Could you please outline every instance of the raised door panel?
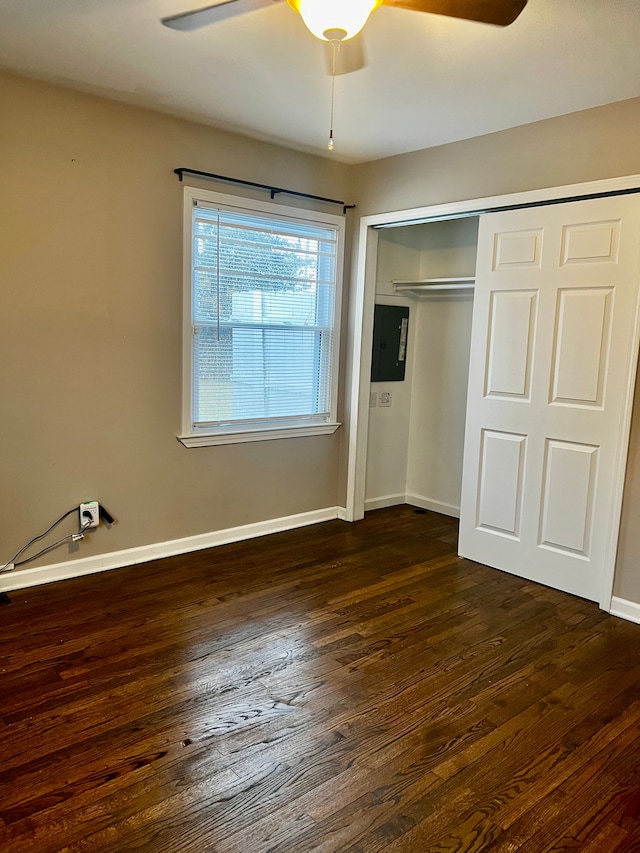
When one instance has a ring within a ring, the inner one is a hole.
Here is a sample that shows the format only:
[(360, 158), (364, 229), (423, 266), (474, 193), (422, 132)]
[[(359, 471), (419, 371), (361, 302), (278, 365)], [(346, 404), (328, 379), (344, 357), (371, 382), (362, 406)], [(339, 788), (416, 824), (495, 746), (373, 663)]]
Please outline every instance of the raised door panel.
[(600, 407), (604, 406), (605, 382), (609, 358), (611, 325), (613, 313), (614, 291), (612, 287), (594, 287), (590, 288), (559, 288), (558, 293), (552, 383), (550, 398), (551, 403), (579, 406)]
[(592, 520), (599, 447), (549, 439), (546, 443), (544, 469), (544, 488), (541, 507), (540, 546), (583, 558), (589, 558)]
[(540, 268), (542, 260), (542, 245), (543, 233), (541, 229), (522, 231), (506, 231), (495, 234), (494, 245), (493, 270), (507, 270), (511, 271), (518, 268)]
[(479, 484), (477, 527), (489, 532), (497, 533), (518, 539), (520, 532), (520, 518), (522, 499), (526, 436), (488, 430), (483, 430), (481, 440), (481, 451), (478, 480)]
[(563, 232), (561, 260), (561, 264), (617, 262), (620, 236), (620, 220), (614, 221), (598, 222), (564, 225)]
[(537, 290), (519, 290), (505, 291), (501, 290), (491, 292), (490, 298), (488, 343), (485, 376), (485, 396), (510, 397), (527, 401), (530, 396), (531, 366), (534, 343), (537, 312)]

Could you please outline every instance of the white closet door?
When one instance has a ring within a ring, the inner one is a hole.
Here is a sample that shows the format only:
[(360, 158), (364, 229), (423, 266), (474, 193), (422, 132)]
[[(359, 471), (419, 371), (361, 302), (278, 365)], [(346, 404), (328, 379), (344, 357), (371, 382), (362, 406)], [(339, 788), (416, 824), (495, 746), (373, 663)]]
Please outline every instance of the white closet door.
[(615, 557), (620, 509), (620, 481), (628, 444), (628, 414), (635, 372), (634, 341), (640, 270), (640, 199), (633, 194), (481, 216), (465, 438), (459, 550), (462, 556), (592, 600), (600, 600)]

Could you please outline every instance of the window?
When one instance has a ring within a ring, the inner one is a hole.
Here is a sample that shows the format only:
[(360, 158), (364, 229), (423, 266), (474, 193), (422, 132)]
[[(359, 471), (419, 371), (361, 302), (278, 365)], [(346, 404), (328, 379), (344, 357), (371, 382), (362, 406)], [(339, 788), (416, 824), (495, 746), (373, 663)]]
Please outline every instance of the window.
[(189, 446), (330, 433), (337, 429), (336, 412), (338, 325), (344, 225), (343, 218), (189, 188), (185, 189), (185, 262), (183, 434), (180, 441)]

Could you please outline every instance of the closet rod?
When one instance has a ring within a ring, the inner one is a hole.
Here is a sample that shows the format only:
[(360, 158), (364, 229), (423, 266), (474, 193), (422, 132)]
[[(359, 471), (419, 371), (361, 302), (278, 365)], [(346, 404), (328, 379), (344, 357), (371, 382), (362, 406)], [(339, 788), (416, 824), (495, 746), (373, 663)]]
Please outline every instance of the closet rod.
[(174, 173), (178, 175), (180, 181), (183, 181), (183, 175), (187, 174), (202, 178), (209, 180), (221, 181), (264, 190), (269, 191), (273, 201), (276, 194), (282, 193), (326, 203), (339, 205), (343, 207), (343, 214), (346, 214), (347, 210), (355, 208), (356, 204), (348, 204), (343, 201), (273, 186), (202, 171), (183, 167), (174, 169)]

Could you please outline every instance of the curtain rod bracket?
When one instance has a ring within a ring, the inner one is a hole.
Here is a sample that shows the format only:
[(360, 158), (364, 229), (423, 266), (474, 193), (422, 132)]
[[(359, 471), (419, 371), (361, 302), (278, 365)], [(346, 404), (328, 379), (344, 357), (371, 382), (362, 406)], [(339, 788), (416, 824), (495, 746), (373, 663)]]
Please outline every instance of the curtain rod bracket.
[(355, 208), (356, 204), (348, 204), (343, 201), (273, 186), (202, 171), (191, 169), (184, 167), (174, 169), (174, 172), (178, 177), (181, 183), (185, 174), (213, 181), (221, 181), (264, 190), (269, 191), (272, 201), (276, 195), (282, 193), (330, 204), (334, 204), (342, 206), (343, 210), (343, 215), (346, 215), (347, 210)]

